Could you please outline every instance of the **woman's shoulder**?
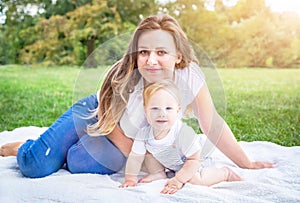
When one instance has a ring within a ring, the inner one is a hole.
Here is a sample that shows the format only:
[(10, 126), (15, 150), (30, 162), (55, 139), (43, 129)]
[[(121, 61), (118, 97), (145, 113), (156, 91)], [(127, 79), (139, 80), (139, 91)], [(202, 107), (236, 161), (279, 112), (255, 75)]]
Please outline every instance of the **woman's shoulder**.
[(184, 99), (189, 101), (188, 102), (187, 104), (189, 104), (194, 100), (195, 94), (196, 96), (205, 82), (205, 78), (203, 73), (197, 63), (192, 62), (185, 68), (180, 70), (176, 70), (175, 75), (175, 82), (178, 87), (182, 90), (183, 90)]
[(183, 138), (188, 136), (192, 137), (197, 136), (197, 135), (194, 129), (186, 123), (184, 122), (182, 122), (182, 125), (180, 129), (180, 134), (182, 138), (183, 136)]
[(197, 143), (200, 138), (200, 137), (195, 131), (192, 127), (183, 122), (183, 123), (179, 132), (178, 141), (182, 147), (187, 148), (189, 147), (195, 143)]
[(205, 80), (205, 76), (198, 64), (194, 62), (191, 62), (188, 66), (182, 69), (176, 69), (177, 78), (178, 77), (186, 79), (191, 79), (195, 78), (203, 80)]

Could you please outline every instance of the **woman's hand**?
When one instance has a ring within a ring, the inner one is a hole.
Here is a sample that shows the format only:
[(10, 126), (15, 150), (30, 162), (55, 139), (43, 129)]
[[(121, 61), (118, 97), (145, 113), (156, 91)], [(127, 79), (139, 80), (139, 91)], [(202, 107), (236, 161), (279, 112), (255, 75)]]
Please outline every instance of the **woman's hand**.
[(167, 182), (165, 185), (164, 189), (160, 192), (163, 194), (173, 194), (179, 190), (183, 187), (183, 183), (176, 179), (178, 178), (174, 177), (172, 178), (168, 181)]
[(243, 168), (252, 169), (258, 169), (269, 168), (273, 168), (275, 167), (273, 163), (267, 162), (263, 162), (257, 161), (255, 162), (251, 162), (249, 167), (245, 167)]

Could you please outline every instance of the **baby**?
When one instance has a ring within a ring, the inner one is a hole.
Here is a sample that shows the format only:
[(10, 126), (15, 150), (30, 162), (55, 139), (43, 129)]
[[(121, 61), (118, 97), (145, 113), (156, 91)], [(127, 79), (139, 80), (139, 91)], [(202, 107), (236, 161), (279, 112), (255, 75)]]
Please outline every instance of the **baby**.
[[(208, 167), (206, 168), (200, 167), (204, 160), (201, 156), (201, 146), (199, 140), (200, 136), (196, 134), (192, 128), (188, 126), (180, 120), (178, 115), (181, 108), (180, 101), (179, 90), (171, 80), (164, 80), (151, 84), (145, 88), (143, 95), (144, 101), (144, 108), (149, 125), (139, 130), (135, 138), (131, 151), (127, 160), (125, 174), (125, 182), (120, 187), (136, 186), (138, 182), (150, 182), (154, 180), (166, 178), (165, 168), (176, 172), (175, 176), (167, 181), (161, 193), (166, 194), (173, 194), (183, 187), (184, 184), (188, 182), (192, 184), (208, 186), (224, 181), (242, 181), (241, 177), (228, 167), (218, 168)], [(149, 174), (138, 181), (138, 176), (144, 160)]]

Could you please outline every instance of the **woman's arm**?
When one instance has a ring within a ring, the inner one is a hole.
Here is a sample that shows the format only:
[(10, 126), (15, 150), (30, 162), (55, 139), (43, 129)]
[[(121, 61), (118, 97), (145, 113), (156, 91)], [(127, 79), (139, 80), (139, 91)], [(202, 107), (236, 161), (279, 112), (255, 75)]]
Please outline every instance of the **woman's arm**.
[(145, 157), (145, 155), (143, 155), (137, 154), (131, 151), (128, 157), (126, 165), (125, 174), (125, 182), (121, 185), (118, 187), (123, 187), (121, 188), (132, 186), (136, 186), (137, 184), (137, 177), (141, 169), (141, 167)]
[(223, 119), (217, 112), (215, 108), (210, 94), (208, 88), (205, 83), (195, 98), (193, 102), (193, 110), (198, 119), (201, 128), (204, 134), (206, 134), (212, 143), (216, 146), (229, 158), (237, 165), (242, 168), (254, 169), (265, 168), (270, 168), (274, 166), (271, 163), (265, 162), (252, 162), (243, 150), (238, 143), (231, 130), (227, 124)]
[(107, 137), (126, 157), (128, 156), (131, 150), (131, 149), (133, 142), (134, 141), (126, 136), (118, 125), (116, 125), (116, 126), (112, 132), (110, 134), (106, 135)]

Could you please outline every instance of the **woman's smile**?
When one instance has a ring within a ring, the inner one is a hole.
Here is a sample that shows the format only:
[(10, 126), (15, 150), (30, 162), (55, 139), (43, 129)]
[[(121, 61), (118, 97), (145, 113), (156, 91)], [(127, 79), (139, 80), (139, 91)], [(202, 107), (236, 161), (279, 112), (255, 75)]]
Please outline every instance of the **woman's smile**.
[(146, 70), (150, 73), (160, 73), (162, 70), (162, 68), (157, 68), (149, 67), (151, 68), (146, 68)]

